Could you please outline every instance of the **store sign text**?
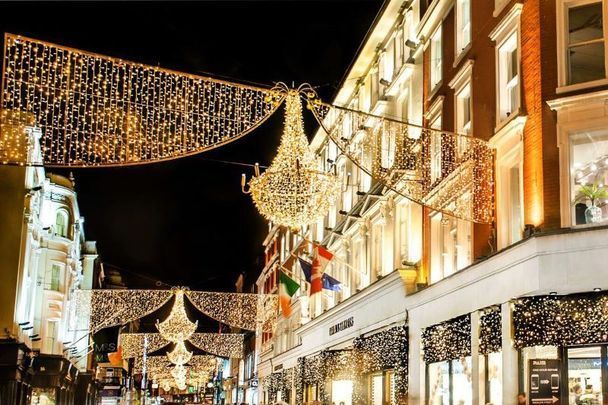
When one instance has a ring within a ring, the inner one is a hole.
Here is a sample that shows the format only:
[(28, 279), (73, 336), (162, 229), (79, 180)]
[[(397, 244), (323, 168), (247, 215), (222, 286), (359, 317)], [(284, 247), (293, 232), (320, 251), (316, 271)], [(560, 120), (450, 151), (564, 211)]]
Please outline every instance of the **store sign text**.
[(350, 317), (334, 325), (329, 328), (329, 334), (330, 336), (349, 328), (354, 326), (354, 317)]

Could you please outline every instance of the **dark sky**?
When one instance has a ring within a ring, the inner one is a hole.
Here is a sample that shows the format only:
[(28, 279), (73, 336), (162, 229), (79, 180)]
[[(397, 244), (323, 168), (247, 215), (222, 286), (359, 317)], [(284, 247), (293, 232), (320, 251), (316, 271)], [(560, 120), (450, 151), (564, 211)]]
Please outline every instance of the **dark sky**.
[[(313, 84), (323, 99), (330, 101), (382, 4), (380, 0), (345, 0), (347, 1), (213, 2), (11, 3), (0, 4), (0, 31), (24, 35), (86, 50), (195, 74), (209, 74), (270, 85), (278, 81)], [(239, 272), (248, 272), (253, 280), (260, 269), (261, 243), (265, 235), (266, 224), (256, 211), (249, 196), (240, 192), (240, 177), (245, 168), (209, 161), (215, 159), (265, 164), (269, 163), (278, 144), (282, 119), (282, 110), (253, 133), (227, 146), (196, 156), (168, 162), (129, 168), (75, 170), (80, 211), (86, 217), (85, 228), (87, 239), (96, 240), (103, 261), (122, 268), (130, 288), (147, 288), (156, 280), (173, 285), (185, 285), (198, 290), (231, 290)], [(307, 116), (307, 129), (310, 135), (315, 128), (313, 119)]]

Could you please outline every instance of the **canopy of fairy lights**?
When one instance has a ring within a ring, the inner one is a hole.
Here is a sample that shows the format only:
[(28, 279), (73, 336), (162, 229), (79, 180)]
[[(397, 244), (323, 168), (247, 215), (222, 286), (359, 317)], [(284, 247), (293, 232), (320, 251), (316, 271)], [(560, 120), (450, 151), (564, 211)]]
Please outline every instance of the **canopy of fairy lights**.
[(44, 164), (48, 166), (88, 167), (93, 166), (118, 166), (167, 160), (202, 152), (226, 144), (243, 136), (264, 122), (279, 106), (284, 94), (270, 90), (217, 80), (207, 77), (191, 75), (96, 54), (10, 34), (5, 34), (2, 110), (9, 111), (15, 125), (26, 125), (31, 119), (41, 131), (41, 160), (36, 160), (28, 151), (32, 144), (9, 133), (0, 137), (0, 162), (16, 164)]
[[(210, 354), (227, 358), (242, 358), (243, 353), (244, 335), (239, 333), (193, 333), (188, 340), (192, 345)], [(122, 357), (126, 359), (141, 356), (145, 349), (149, 353), (156, 352), (171, 343), (165, 339), (158, 333), (122, 333), (119, 338), (122, 351)], [(147, 339), (147, 349), (145, 343), (145, 339)]]
[(420, 126), (320, 102), (312, 89), (288, 90), (283, 86), (268, 88), (248, 86), (201, 76), (191, 75), (96, 54), (6, 33), (0, 121), (0, 164), (35, 165), (71, 167), (123, 166), (168, 160), (206, 151), (236, 140), (259, 126), (287, 99), (285, 129), (277, 155), (268, 170), (253, 177), (249, 185), (254, 202), (262, 214), (276, 223), (293, 227), (309, 223), (325, 213), (339, 189), (337, 182), (343, 168), (333, 162), (327, 167), (325, 157), (315, 158), (306, 141), (301, 123), (300, 95), (305, 96), (309, 108), (340, 154), (350, 160), (373, 181), (433, 210), (477, 223), (492, 223), (494, 200), (493, 166), (494, 152), (485, 141), (473, 137)]
[[(108, 327), (122, 325), (154, 312), (167, 302), (180, 289), (166, 290), (122, 290), (96, 289), (94, 290), (75, 290), (74, 295), (75, 312), (79, 319), (77, 323), (81, 325), (86, 325), (85, 319), (89, 321), (88, 328), (93, 333)], [(251, 331), (255, 331), (258, 327), (265, 331), (272, 331), (276, 320), (278, 304), (278, 296), (270, 294), (234, 293), (191, 291), (182, 292), (192, 302), (197, 309), (206, 315), (227, 325)]]
[(296, 229), (314, 222), (326, 214), (340, 190), (339, 183), (335, 174), (321, 171), (305, 135), (300, 96), (300, 91), (291, 89), (287, 91), (285, 107), (285, 117), (284, 130), (277, 153), (271, 164), (265, 172), (252, 178), (249, 183), (249, 190), (256, 206), (263, 216), (274, 223)]

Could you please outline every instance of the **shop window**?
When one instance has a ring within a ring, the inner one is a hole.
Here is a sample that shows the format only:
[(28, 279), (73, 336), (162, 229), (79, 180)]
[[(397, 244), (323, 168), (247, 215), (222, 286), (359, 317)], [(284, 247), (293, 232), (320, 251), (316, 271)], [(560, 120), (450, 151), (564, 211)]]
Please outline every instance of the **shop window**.
[(458, 359), (452, 360), (451, 364), (452, 392), (452, 401), (454, 404), (465, 405), (472, 405), (472, 372), (471, 374), (472, 361), (470, 356)]
[(370, 405), (384, 405), (383, 388), (384, 384), (383, 377), (384, 376), (380, 373), (370, 376)]
[(495, 353), (490, 353), (485, 357), (486, 361), (486, 367), (485, 367), (487, 375), (486, 384), (486, 402), (491, 403), (494, 405), (502, 405), (502, 352), (493, 352)]
[(603, 384), (606, 384), (607, 376), (603, 375), (602, 364), (602, 357), (606, 358), (605, 351), (605, 347), (595, 346), (588, 347), (568, 348), (567, 352), (568, 390), (568, 405), (591, 404), (604, 404), (604, 399)]
[(571, 85), (599, 80), (606, 77), (604, 18), (605, 10), (602, 1), (570, 1), (565, 3), (564, 15), (565, 19), (564, 25), (565, 29), (564, 34), (567, 84)]
[(432, 91), (438, 86), (442, 79), (442, 30), (440, 25), (431, 38), (430, 73), (430, 90)]
[(68, 237), (68, 232), (69, 216), (66, 211), (62, 209), (57, 211), (56, 215), (55, 226), (55, 234), (62, 237)]
[(605, 223), (608, 218), (608, 207), (607, 203), (608, 197), (608, 130), (603, 129), (599, 130), (580, 132), (570, 135), (570, 156), (572, 223), (577, 225)]
[(305, 389), (305, 398), (304, 398), (307, 403), (315, 401), (319, 399), (318, 396), (318, 388), (317, 384), (306, 384)]
[(456, 7), (456, 19), (457, 23), (456, 30), (456, 55), (461, 54), (467, 47), (470, 43), (471, 39), (471, 0), (457, 0)]
[(332, 403), (337, 404), (348, 405), (352, 405), (353, 381), (349, 380), (333, 380), (331, 386), (331, 395)]
[(450, 363), (446, 361), (447, 362), (441, 362), (429, 364), (427, 368), (428, 372), (428, 394), (427, 396), (429, 405), (451, 405), (450, 390)]

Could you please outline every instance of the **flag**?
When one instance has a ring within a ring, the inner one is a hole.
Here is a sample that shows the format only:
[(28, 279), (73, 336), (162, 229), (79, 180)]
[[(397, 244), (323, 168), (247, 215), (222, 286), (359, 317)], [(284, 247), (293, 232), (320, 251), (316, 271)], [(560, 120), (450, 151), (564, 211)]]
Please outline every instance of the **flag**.
[(299, 288), (299, 284), (281, 271), (279, 273), (279, 298), (282, 312), (285, 317), (288, 317), (291, 313), (291, 298)]
[(325, 289), (333, 291), (340, 291), (342, 287), (340, 282), (334, 278), (325, 273), (324, 273), (322, 277), (322, 281), (323, 289)]
[(313, 255), (311, 282), (310, 280), (311, 286), (310, 295), (312, 295), (322, 291), (323, 287), (323, 282), (322, 277), (324, 270), (329, 262), (333, 259), (333, 254), (325, 249), (319, 245), (315, 245)]
[(301, 268), (305, 276), (306, 281), (310, 283), (311, 282), (312, 268), (312, 263), (309, 262), (301, 258), (298, 258), (300, 265)]

